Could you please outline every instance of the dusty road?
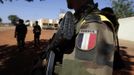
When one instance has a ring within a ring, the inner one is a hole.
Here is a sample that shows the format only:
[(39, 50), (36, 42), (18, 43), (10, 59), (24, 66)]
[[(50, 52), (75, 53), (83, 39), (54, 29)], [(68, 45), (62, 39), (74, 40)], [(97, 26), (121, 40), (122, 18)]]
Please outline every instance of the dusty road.
[[(28, 32), (26, 38), (26, 47), (23, 52), (19, 52), (16, 46), (16, 39), (14, 37), (14, 27), (8, 28), (4, 28), (0, 27), (0, 75), (29, 75), (30, 72), (33, 65), (32, 65), (34, 60), (36, 60), (39, 56), (39, 55), (47, 45), (48, 44), (48, 40), (50, 39), (55, 31), (51, 30), (42, 30), (41, 40), (41, 44), (39, 48), (34, 48), (33, 45), (33, 37), (32, 28), (28, 28)], [(120, 40), (120, 51), (123, 60), (119, 61), (124, 63), (120, 69), (116, 68), (118, 69), (114, 70), (114, 74), (112, 75), (134, 75), (134, 42), (122, 40)], [(119, 64), (121, 65), (120, 62)]]

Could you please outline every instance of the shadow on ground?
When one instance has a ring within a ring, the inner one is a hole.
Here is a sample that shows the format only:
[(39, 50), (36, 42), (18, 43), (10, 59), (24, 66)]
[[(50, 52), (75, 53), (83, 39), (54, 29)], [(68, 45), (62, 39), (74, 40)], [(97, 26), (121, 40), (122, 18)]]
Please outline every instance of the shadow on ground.
[(134, 62), (133, 62), (129, 59), (134, 59), (134, 56), (128, 55), (126, 51), (127, 49), (127, 47), (125, 46), (120, 46), (120, 52), (119, 50), (120, 54), (121, 55), (116, 54), (115, 57), (116, 59), (114, 63), (114, 71), (113, 75), (129, 75), (134, 75), (134, 74), (132, 74), (132, 72), (130, 71), (134, 70), (134, 68), (131, 66), (134, 66)]
[[(26, 42), (26, 48), (21, 52), (19, 52), (19, 51), (15, 45), (10, 46), (8, 45), (1, 45), (0, 48), (0, 75), (30, 75), (31, 69), (32, 71), (33, 64), (34, 62), (33, 61), (37, 59), (42, 51), (45, 49), (48, 44), (48, 40), (41, 40), (41, 42), (40, 47), (36, 48), (33, 47), (33, 42)], [(121, 56), (117, 55), (115, 57), (117, 58), (114, 64), (115, 67), (116, 65), (116, 68), (114, 68), (114, 72), (113, 75), (133, 75), (130, 71), (134, 70), (134, 68), (131, 66), (134, 66), (134, 62), (130, 61), (130, 59), (134, 59), (134, 56), (128, 55), (126, 51), (127, 47), (123, 46), (120, 46), (120, 52)]]
[(48, 44), (48, 40), (41, 40), (41, 42), (40, 47), (36, 48), (33, 46), (33, 42), (26, 42), (26, 46), (24, 50), (23, 48), (23, 51), (20, 52), (15, 45), (10, 46), (8, 45), (1, 45), (0, 48), (0, 75), (29, 75), (30, 72), (33, 65), (32, 65), (34, 60), (38, 58), (40, 54), (43, 50)]

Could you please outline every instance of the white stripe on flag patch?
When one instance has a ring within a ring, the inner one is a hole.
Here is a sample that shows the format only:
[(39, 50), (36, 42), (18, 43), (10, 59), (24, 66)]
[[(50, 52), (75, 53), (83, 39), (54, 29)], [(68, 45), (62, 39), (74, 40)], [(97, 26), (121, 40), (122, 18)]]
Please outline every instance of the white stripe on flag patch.
[(82, 42), (81, 49), (87, 50), (88, 48), (89, 40), (90, 36), (90, 32), (89, 33), (85, 33), (84, 32), (83, 37), (82, 41), (83, 40)]

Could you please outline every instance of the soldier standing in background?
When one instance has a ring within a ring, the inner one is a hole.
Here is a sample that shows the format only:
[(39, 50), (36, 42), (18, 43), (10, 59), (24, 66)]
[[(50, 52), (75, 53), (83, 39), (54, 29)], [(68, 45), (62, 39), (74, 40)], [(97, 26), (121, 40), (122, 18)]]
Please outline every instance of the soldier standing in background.
[(24, 48), (25, 44), (25, 40), (27, 32), (27, 28), (26, 25), (25, 25), (23, 20), (21, 19), (19, 19), (18, 22), (17, 26), (16, 24), (15, 33), (15, 37), (17, 40), (17, 45), (20, 50), (22, 50)]
[(40, 42), (41, 29), (41, 28), (38, 24), (38, 20), (37, 22), (36, 20), (35, 25), (33, 29), (34, 37), (34, 45), (35, 47), (39, 46)]

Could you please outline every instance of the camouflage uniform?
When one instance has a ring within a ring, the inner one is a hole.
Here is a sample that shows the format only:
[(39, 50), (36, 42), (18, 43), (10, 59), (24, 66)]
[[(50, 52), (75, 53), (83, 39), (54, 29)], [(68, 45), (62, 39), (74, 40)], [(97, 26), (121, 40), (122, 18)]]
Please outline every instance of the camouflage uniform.
[[(57, 34), (61, 34), (57, 36), (62, 36), (57, 38), (60, 38), (55, 40), (57, 40), (57, 42), (56, 44), (55, 42), (55, 47), (57, 43), (58, 44), (60, 44), (60, 41), (64, 39), (71, 40), (75, 35), (75, 42), (71, 41), (69, 42), (68, 46), (63, 48), (66, 50), (66, 48), (70, 46), (71, 43), (75, 43), (74, 49), (71, 52), (70, 50), (70, 54), (64, 54), (64, 57), (62, 66), (56, 66), (55, 68), (55, 72), (56, 72), (60, 75), (112, 75), (113, 61), (115, 46), (115, 40), (114, 29), (112, 24), (105, 16), (101, 15), (100, 14), (98, 10), (92, 10), (91, 7), (87, 7), (83, 13), (82, 13), (83, 15), (79, 18), (80, 19), (76, 18), (78, 15), (74, 18), (74, 16), (69, 12), (68, 11), (64, 18), (64, 19), (61, 23), (62, 26), (63, 24), (63, 28), (61, 25), (61, 30), (60, 28)], [(112, 26), (112, 28), (108, 27), (111, 26)], [(73, 23), (74, 22), (76, 23)], [(53, 43), (54, 45), (54, 42)]]

